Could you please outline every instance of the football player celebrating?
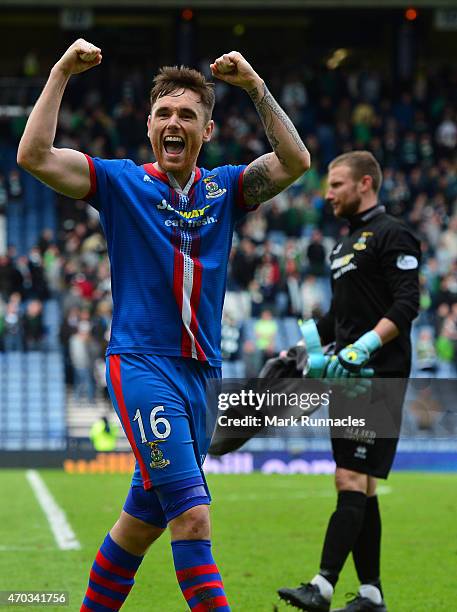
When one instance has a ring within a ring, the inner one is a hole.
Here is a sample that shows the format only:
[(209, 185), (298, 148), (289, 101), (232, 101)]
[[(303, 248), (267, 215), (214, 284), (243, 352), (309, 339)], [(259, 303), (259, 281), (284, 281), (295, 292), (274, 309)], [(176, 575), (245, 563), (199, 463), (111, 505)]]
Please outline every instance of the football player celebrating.
[(209, 141), (213, 132), (214, 88), (198, 71), (182, 67), (163, 67), (155, 78), (151, 93), (147, 132), (156, 161), (139, 166), (129, 159), (102, 160), (73, 150), (53, 146), (60, 104), (70, 76), (92, 69), (102, 62), (101, 49), (79, 38), (52, 68), (48, 81), (29, 118), (18, 151), (18, 164), (52, 188), (72, 198), (86, 200), (98, 210), (107, 241), (110, 260), (114, 309), (111, 337), (107, 352), (107, 381), (111, 398), (136, 458), (136, 469), (123, 511), (101, 546), (90, 573), (90, 580), (81, 610), (119, 610), (133, 585), (135, 573), (150, 545), (169, 527), (175, 568), (180, 586), (190, 610), (230, 610), (218, 569), (211, 552), (209, 507), (210, 497), (202, 469), (214, 425), (205, 413), (205, 385), (209, 378), (220, 378), (221, 314), (234, 224), (246, 214), (290, 185), (310, 167), (310, 156), (292, 123), (271, 95), (262, 79), (238, 51), (222, 55), (210, 66), (213, 76), (245, 90), (255, 104), (273, 151), (244, 166), (222, 166), (209, 171), (195, 166), (202, 144)]

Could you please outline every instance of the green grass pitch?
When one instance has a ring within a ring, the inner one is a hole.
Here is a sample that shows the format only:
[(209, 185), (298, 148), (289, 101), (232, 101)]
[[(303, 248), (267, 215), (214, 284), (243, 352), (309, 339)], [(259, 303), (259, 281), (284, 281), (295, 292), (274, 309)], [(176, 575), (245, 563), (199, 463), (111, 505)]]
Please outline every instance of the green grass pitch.
[[(281, 586), (294, 586), (311, 578), (317, 570), (324, 530), (335, 503), (331, 476), (275, 475), (212, 475), (208, 479), (214, 500), (212, 506), (214, 554), (224, 579), (226, 590), (234, 612), (285, 612), (292, 609), (279, 602), (275, 590)], [(70, 594), (70, 607), (39, 607), (39, 609), (78, 611), (94, 556), (108, 529), (116, 519), (129, 486), (129, 477), (118, 475), (69, 475), (57, 470), (41, 470), (40, 474), (58, 503), (63, 509), (82, 546), (80, 551), (62, 551), (58, 549), (48, 525), (22, 470), (2, 470), (0, 476), (0, 590), (67, 590)], [(382, 575), (389, 612), (451, 612), (457, 610), (456, 560), (457, 475), (443, 474), (395, 473), (382, 485), (383, 541)], [(187, 608), (176, 583), (168, 537), (166, 533), (151, 549), (137, 574), (136, 585), (122, 610), (133, 612), (184, 612)], [(335, 607), (345, 602), (345, 592), (357, 590), (357, 583), (352, 561), (348, 560), (340, 580), (333, 603)]]

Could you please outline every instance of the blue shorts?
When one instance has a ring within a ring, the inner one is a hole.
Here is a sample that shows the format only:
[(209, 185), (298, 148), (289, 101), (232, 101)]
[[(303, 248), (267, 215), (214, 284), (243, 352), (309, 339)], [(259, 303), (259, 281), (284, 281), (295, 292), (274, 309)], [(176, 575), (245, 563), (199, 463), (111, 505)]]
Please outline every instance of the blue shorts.
[(136, 466), (132, 480), (132, 486), (142, 485), (146, 489), (194, 477), (203, 477), (202, 466), (208, 450), (215, 423), (206, 410), (206, 384), (209, 379), (221, 379), (221, 369), (191, 359), (141, 354), (120, 354), (107, 357), (106, 374), (109, 394), (136, 458)]

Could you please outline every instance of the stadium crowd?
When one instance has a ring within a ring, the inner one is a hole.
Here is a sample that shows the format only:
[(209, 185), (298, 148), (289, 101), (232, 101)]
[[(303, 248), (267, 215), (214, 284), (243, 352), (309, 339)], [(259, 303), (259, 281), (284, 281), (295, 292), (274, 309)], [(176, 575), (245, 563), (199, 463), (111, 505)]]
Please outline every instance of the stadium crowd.
[[(244, 363), (255, 372), (262, 360), (277, 350), (278, 323), (285, 317), (317, 317), (327, 308), (330, 294), (327, 256), (336, 239), (346, 231), (344, 224), (337, 222), (324, 198), (327, 163), (338, 154), (353, 149), (370, 149), (385, 169), (381, 197), (389, 212), (402, 218), (417, 231), (422, 240), (421, 313), (415, 327), (415, 368), (442, 376), (455, 376), (457, 359), (457, 126), (455, 77), (442, 68), (418, 74), (413, 83), (394, 93), (391, 82), (374, 71), (321, 70), (313, 74), (296, 71), (287, 75), (273, 74), (267, 82), (305, 139), (312, 156), (312, 169), (288, 190), (246, 218), (236, 234), (231, 256), (222, 343), (225, 360)], [(60, 301), (62, 316), (60, 336), (67, 360), (67, 379), (79, 394), (85, 394), (92, 402), (99, 387), (103, 387), (103, 356), (109, 336), (111, 313), (109, 263), (96, 211), (80, 200), (76, 204), (58, 196), (59, 230), (57, 235), (46, 229), (28, 254), (16, 253), (15, 245), (10, 245), (7, 255), (0, 257), (0, 349), (5, 351), (46, 349), (46, 328), (43, 322), (43, 305), (49, 298)], [(59, 119), (58, 146), (75, 148), (99, 157), (128, 157), (141, 164), (152, 160), (144, 123), (149, 109), (143, 98), (148, 85), (140, 72), (135, 71), (113, 90), (99, 88), (81, 79), (70, 85)], [(223, 163), (243, 164), (270, 149), (256, 113), (245, 94), (217, 82), (216, 131), (213, 140), (204, 149), (200, 165), (210, 168)], [(21, 176), (15, 171), (0, 177), (0, 208), (21, 191)], [(2, 139), (10, 145), (16, 142), (21, 129), (16, 120), (7, 131), (3, 124)], [(243, 321), (254, 319), (251, 334)]]

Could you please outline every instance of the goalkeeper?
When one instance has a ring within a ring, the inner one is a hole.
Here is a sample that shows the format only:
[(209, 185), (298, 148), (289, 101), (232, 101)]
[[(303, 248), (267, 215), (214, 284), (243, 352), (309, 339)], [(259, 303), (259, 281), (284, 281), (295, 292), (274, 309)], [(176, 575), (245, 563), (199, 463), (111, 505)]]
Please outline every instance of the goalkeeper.
[[(410, 329), (418, 311), (419, 299), (418, 271), (420, 256), (420, 243), (403, 223), (387, 214), (377, 198), (382, 179), (381, 168), (370, 152), (358, 151), (338, 156), (329, 166), (327, 198), (337, 216), (349, 221), (349, 232), (335, 247), (331, 253), (332, 299), (330, 310), (314, 327), (311, 321), (306, 323), (311, 339), (307, 344), (309, 354), (320, 352), (316, 335), (324, 345), (336, 341), (335, 356), (326, 364), (324, 377), (340, 379), (373, 369), (377, 378), (400, 379), (396, 381), (383, 381), (388, 393), (376, 393), (382, 380), (373, 382), (370, 404), (370, 414), (395, 415), (398, 432), (401, 420), (401, 409), (411, 364)], [(376, 478), (387, 478), (394, 458), (399, 436), (360, 438), (360, 432), (348, 430), (343, 437), (336, 437), (332, 430), (332, 448), (336, 466), (335, 481), (338, 498), (336, 508), (329, 521), (323, 546), (319, 572), (310, 582), (297, 588), (281, 588), (278, 592), (281, 598), (302, 611), (329, 612), (333, 592), (346, 559), (351, 552), (360, 583), (358, 594), (338, 612), (387, 612), (380, 577), (381, 520), (376, 491)]]

